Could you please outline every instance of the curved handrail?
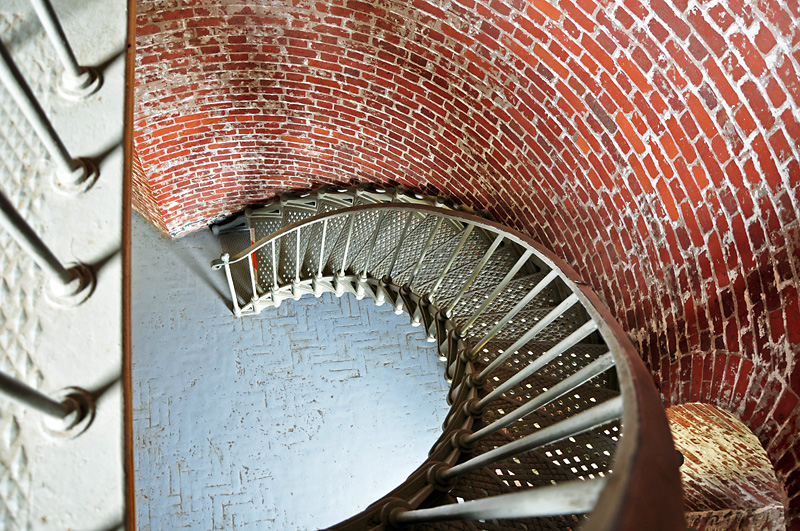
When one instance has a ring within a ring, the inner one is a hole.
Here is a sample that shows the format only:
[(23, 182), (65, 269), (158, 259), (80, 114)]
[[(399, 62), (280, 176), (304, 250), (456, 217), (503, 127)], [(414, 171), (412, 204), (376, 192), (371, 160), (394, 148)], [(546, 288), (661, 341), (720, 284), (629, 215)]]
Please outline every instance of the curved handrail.
[[(321, 223), (325, 226), (335, 219), (349, 217), (352, 221), (360, 212), (371, 211), (385, 212), (400, 211), (430, 216), (471, 227), (517, 245), (525, 255), (534, 257), (557, 275), (587, 313), (612, 354), (617, 371), (622, 399), (622, 421), (624, 432), (613, 458), (613, 469), (587, 524), (591, 529), (638, 529), (645, 524), (656, 529), (684, 529), (680, 478), (671, 437), (662, 404), (648, 372), (633, 345), (602, 301), (568, 264), (525, 234), (497, 223), (471, 214), (419, 204), (384, 203), (354, 206), (314, 216), (283, 227), (231, 257), (226, 255), (212, 262), (213, 269), (226, 268), (233, 295), (235, 311), (239, 312), (230, 275), (230, 265), (246, 260), (255, 252), (275, 244), (287, 235), (297, 232), (296, 243), (300, 246), (300, 231)], [(366, 271), (353, 275), (345, 275), (343, 270), (333, 275), (336, 282), (350, 281), (363, 286), (366, 281), (376, 288), (375, 297), (380, 297), (378, 287), (382, 284), (400, 293), (409, 287), (394, 284), (391, 278), (375, 279)], [(457, 371), (462, 382), (471, 372), (470, 359), (448, 359), (448, 365), (461, 363)], [(413, 517), (396, 517), (409, 510), (401, 504), (393, 509), (392, 522), (413, 521)], [(443, 315), (446, 311), (429, 298), (424, 303), (434, 308), (432, 313)], [(422, 468), (408, 479), (419, 479)], [(418, 302), (425, 299), (425, 294), (416, 294)], [(433, 469), (429, 467), (425, 473), (430, 478)], [(454, 400), (455, 405), (462, 405), (464, 401)]]

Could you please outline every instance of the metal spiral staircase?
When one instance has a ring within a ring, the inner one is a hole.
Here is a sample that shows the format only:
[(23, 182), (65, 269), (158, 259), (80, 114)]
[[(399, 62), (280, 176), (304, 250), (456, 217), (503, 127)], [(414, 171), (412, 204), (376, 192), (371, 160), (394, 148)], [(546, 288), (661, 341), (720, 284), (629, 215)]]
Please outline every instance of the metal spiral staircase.
[(264, 207), (246, 210), (244, 231), (232, 224), (215, 231), (228, 234), (228, 244), (247, 248), (212, 262), (212, 268), (225, 270), (236, 316), (250, 315), (304, 295), (352, 293), (409, 314), (412, 325), (423, 326), (429, 340), (437, 342), (445, 379), (452, 382), (447, 400), (453, 406), (427, 459), (404, 483), (364, 511), (330, 529), (395, 529), (413, 525), (415, 529), (642, 529), (685, 529), (678, 465), (663, 408), (648, 373), (631, 343), (604, 305), (571, 268), (529, 237), (464, 209), (403, 190), (362, 188), (287, 195)]

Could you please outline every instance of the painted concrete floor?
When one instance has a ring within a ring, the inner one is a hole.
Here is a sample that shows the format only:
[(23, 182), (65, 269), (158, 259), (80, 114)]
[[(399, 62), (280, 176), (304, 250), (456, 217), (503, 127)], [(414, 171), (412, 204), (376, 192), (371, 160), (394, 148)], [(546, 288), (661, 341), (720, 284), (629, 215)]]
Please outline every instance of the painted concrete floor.
[(434, 343), (426, 343), (420, 329), (409, 326), (407, 315), (395, 315), (390, 308), (347, 296), (337, 300), (332, 294), (290, 302), (254, 317), (236, 319), (229, 310), (224, 274), (209, 270), (209, 262), (220, 255), (220, 244), (208, 230), (170, 242), (136, 214), (133, 221), (133, 372), (137, 528), (144, 530), (189, 529), (250, 529), (305, 530), (328, 526), (356, 513), (400, 483), (425, 459), (447, 413), (443, 364), (436, 359)]

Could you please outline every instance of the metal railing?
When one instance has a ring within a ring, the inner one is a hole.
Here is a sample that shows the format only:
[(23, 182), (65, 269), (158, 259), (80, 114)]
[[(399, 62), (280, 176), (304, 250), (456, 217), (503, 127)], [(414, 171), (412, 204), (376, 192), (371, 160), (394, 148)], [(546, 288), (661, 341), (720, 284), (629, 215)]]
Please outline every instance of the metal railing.
[[(389, 528), (451, 520), (557, 518), (599, 529), (684, 528), (679, 473), (668, 425), (658, 394), (633, 345), (593, 291), (565, 263), (524, 234), (471, 214), (420, 204), (385, 203), (356, 206), (323, 213), (284, 226), (237, 254), (225, 254), (211, 266), (225, 271), (236, 316), (259, 312), (286, 299), (327, 292), (368, 297), (410, 314), (412, 323), (424, 325), (428, 337), (437, 341), (452, 386), (448, 398), (453, 406), (430, 456), (405, 483), (364, 511), (332, 529)], [(283, 202), (282, 223), (293, 220), (287, 215), (294, 201)], [(320, 196), (304, 199), (322, 212)]]
[[(95, 182), (99, 174), (97, 167), (90, 159), (72, 157), (3, 42), (0, 39), (0, 81), (8, 92), (55, 163), (56, 169), (53, 185), (58, 192), (75, 195), (87, 191)], [(44, 285), (45, 294), (50, 301), (61, 306), (76, 306), (84, 302), (93, 292), (96, 280), (91, 268), (83, 264), (65, 264), (59, 260), (8, 199), (0, 190), (0, 225), (47, 275)], [(77, 388), (59, 401), (49, 397), (5, 374), (0, 374), (0, 392), (63, 423), (63, 430), (76, 435), (90, 425), (93, 414), (93, 403), (88, 394)], [(73, 100), (86, 98), (100, 88), (101, 78), (96, 71), (79, 65), (49, 0), (31, 0), (32, 6), (47, 34), (64, 69), (57, 91), (62, 97)]]

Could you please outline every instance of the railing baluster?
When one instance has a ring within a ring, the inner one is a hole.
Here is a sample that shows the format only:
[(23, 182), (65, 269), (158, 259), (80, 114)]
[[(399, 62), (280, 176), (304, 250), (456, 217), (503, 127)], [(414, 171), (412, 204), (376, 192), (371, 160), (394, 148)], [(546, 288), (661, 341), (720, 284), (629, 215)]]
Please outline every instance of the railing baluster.
[(532, 254), (532, 250), (526, 250), (510, 270), (501, 281), (484, 301), (472, 317), (459, 328), (460, 333), (462, 334), (469, 329), (495, 298), (500, 294), (519, 271), (527, 262)]
[(222, 253), (221, 258), (226, 276), (226, 277), (231, 294), (234, 313), (237, 317), (241, 316), (241, 310), (238, 302), (238, 298), (232, 277), (230, 266), (230, 257), (229, 253)]
[(95, 284), (94, 274), (88, 266), (78, 265), (68, 268), (62, 264), (59, 260), (18, 212), (4, 194), (0, 191), (0, 223), (17, 243), (49, 276), (47, 284), (48, 294), (54, 301), (61, 304), (73, 306), (81, 303), (87, 299), (91, 294)]
[(589, 409), (539, 430), (532, 434), (486, 452), (441, 472), (441, 479), (447, 481), (500, 460), (520, 454), (555, 442), (560, 440), (589, 430), (618, 418), (622, 415), (622, 396), (617, 396)]
[(441, 273), (431, 290), (429, 295), (430, 299), (434, 299), (436, 291), (441, 287), (446, 275), (449, 271), (459, 254), (465, 245), (468, 238), (474, 229), (474, 225), (467, 225), (466, 229), (463, 232), (456, 247), (451, 254), (449, 259)]
[(536, 284), (533, 289), (486, 334), (483, 339), (476, 344), (470, 351), (469, 356), (473, 360), (475, 355), (512, 319), (553, 281), (558, 277), (558, 273), (552, 269), (541, 281)]
[(320, 248), (318, 270), (317, 275), (322, 278), (323, 272), (325, 251), (326, 237), (327, 233), (328, 219), (326, 218), (323, 222), (322, 234)]
[(526, 491), (500, 495), (481, 499), (429, 508), (404, 511), (401, 509), (394, 513), (391, 522), (399, 524), (431, 523), (461, 520), (482, 520), (528, 518), (589, 513), (593, 510), (607, 482), (606, 478), (596, 478), (583, 481), (579, 480), (536, 488)]
[(273, 286), (273, 290), (278, 289), (278, 277), (277, 275), (278, 265), (276, 261), (276, 244), (274, 238), (271, 242), (271, 256), (272, 260), (271, 264), (272, 268)]
[(461, 299), (478, 276), (502, 242), (505, 236), (498, 234), (493, 242), (480, 261), (476, 265), (472, 273), (466, 283), (461, 288), (456, 296), (445, 311), (446, 316), (452, 315), (452, 312)]
[[(575, 373), (554, 385), (546, 391), (533, 398), (521, 406), (467, 437), (465, 442), (470, 444), (502, 429), (542, 407), (612, 367), (614, 363), (611, 353), (607, 353)], [(480, 409), (497, 399), (504, 393), (525, 379), (525, 376), (518, 373), (479, 401), (476, 407)]]
[(406, 284), (411, 285), (422, 266), (424, 259), (430, 248), (435, 237), (443, 222), (444, 218), (440, 217), (439, 216), (434, 226), (430, 231), (416, 264)]
[(248, 264), (251, 283), (252, 293), (252, 300), (254, 304), (258, 297), (256, 277), (255, 270), (253, 262), (253, 253), (247, 256), (247, 260)]
[(100, 88), (101, 80), (97, 72), (89, 68), (82, 67), (78, 64), (72, 49), (60, 24), (56, 14), (49, 0), (30, 0), (33, 8), (53, 45), (57, 55), (65, 69), (62, 79), (61, 87), (64, 96), (71, 98), (82, 99), (87, 97), (95, 92)]
[(300, 282), (300, 269), (301, 265), (300, 254), (300, 232), (301, 230), (299, 226), (295, 232), (296, 236), (295, 257), (295, 282), (298, 283)]
[(90, 160), (73, 158), (69, 153), (39, 104), (30, 88), (22, 76), (2, 41), (0, 42), (0, 79), (36, 133), (38, 137), (53, 159), (57, 167), (56, 176), (56, 186), (59, 190), (72, 193), (80, 193), (91, 187), (98, 175), (96, 166)]
[(63, 419), (75, 410), (78, 404), (73, 400), (67, 400), (59, 402), (49, 397), (32, 387), (11, 377), (0, 371), (0, 390), (9, 397), (25, 405), (54, 418)]
[(395, 266), (404, 242), (408, 232), (408, 230), (414, 214), (410, 211), (404, 225), (390, 264), (387, 272), (385, 276), (391, 279), (391, 275)]
[(347, 263), (347, 259), (351, 243), (356, 213), (352, 213), (354, 214), (350, 214), (345, 245), (340, 272), (340, 275), (344, 276)]

